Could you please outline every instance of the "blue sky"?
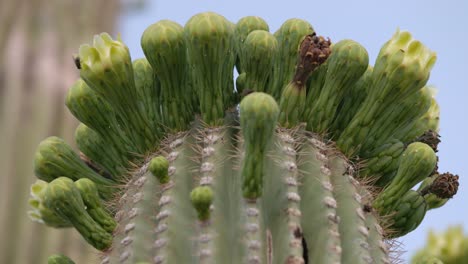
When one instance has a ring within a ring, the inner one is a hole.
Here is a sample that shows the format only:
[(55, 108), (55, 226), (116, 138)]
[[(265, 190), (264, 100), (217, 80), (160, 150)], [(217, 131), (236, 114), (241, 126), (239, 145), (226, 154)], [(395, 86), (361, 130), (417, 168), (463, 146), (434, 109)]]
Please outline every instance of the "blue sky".
[(122, 16), (118, 30), (129, 47), (134, 59), (143, 57), (140, 45), (140, 36), (147, 26), (162, 19), (171, 19), (183, 25), (194, 14), (205, 11), (213, 11), (219, 13), (234, 22), (247, 15), (257, 15), (265, 19), (270, 24), (270, 31), (274, 32), (288, 18), (300, 18), (308, 20), (319, 34), (330, 37), (334, 42), (343, 39), (352, 39), (362, 44), (368, 51), (373, 65), (381, 45), (391, 37), (397, 28), (410, 31), (413, 35), (431, 49), (437, 52), (438, 60), (432, 71), (429, 83), (435, 85), (438, 91), (437, 98), (441, 108), (441, 128), (442, 142), (439, 148), (439, 167), (441, 172), (450, 171), (461, 176), (461, 186), (456, 197), (442, 208), (434, 211), (430, 211), (418, 229), (402, 239), (404, 249), (409, 252), (402, 256), (406, 259), (417, 249), (424, 246), (428, 229), (443, 230), (449, 225), (463, 224), (468, 231), (468, 190), (465, 179), (468, 175), (468, 159), (465, 151), (468, 151), (468, 68), (468, 1), (462, 0), (430, 1), (425, 0), (362, 1), (279, 1), (275, 3), (271, 1), (240, 0), (232, 1), (209, 0), (185, 1), (178, 0), (156, 1), (147, 0), (146, 9), (136, 12), (130, 12)]

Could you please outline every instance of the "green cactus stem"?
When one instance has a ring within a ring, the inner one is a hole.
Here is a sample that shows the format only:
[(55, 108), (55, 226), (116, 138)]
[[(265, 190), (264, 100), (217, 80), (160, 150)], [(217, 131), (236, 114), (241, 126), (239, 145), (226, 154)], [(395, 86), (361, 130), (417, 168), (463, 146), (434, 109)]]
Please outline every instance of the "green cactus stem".
[(196, 214), (190, 202), (190, 192), (192, 189), (193, 183), (192, 168), (197, 165), (191, 160), (193, 149), (190, 147), (194, 140), (190, 135), (180, 134), (168, 142), (165, 156), (169, 163), (168, 173), (170, 180), (166, 183), (161, 184), (161, 188), (156, 216), (155, 239), (153, 236), (153, 247), (152, 249), (153, 261), (157, 263), (191, 263), (195, 256), (186, 252), (194, 252), (192, 240), (186, 238), (194, 237), (195, 231), (192, 224), (195, 219)]
[(44, 205), (57, 214), (57, 215), (71, 223), (85, 239), (86, 241), (99, 250), (104, 250), (109, 248), (112, 242), (112, 235), (103, 229), (100, 224), (95, 222), (85, 209), (85, 205), (78, 189), (70, 179), (65, 177), (59, 177), (48, 184), (47, 188), (44, 191)]
[(96, 223), (97, 223), (106, 231), (111, 234), (114, 230), (116, 226), (116, 222), (107, 210), (103, 206), (99, 197), (97, 188), (94, 182), (85, 178), (83, 178), (78, 180), (74, 183), (80, 193), (82, 199), (86, 208), (86, 210)]
[[(269, 252), (274, 252), (274, 254), (267, 255), (267, 262), (272, 260), (273, 257), (276, 263), (299, 263), (304, 261), (303, 256), (304, 251), (302, 243), (303, 237), (303, 232), (301, 222), (301, 198), (299, 190), (299, 177), (297, 147), (299, 143), (303, 138), (304, 128), (299, 128), (294, 130), (280, 129), (275, 132), (273, 145), (269, 148), (267, 156), (267, 163), (272, 165), (265, 167), (265, 172), (264, 191), (261, 198), (261, 204), (263, 219), (266, 231), (266, 247)], [(275, 200), (276, 198), (277, 202), (273, 204), (268, 201)]]
[(369, 232), (365, 224), (366, 221), (363, 210), (362, 197), (359, 190), (360, 185), (350, 174), (349, 165), (343, 157), (332, 157), (328, 165), (330, 170), (330, 181), (333, 186), (333, 194), (337, 205), (336, 212), (340, 219), (338, 224), (341, 240), (342, 250), (341, 259), (342, 263), (372, 263), (380, 260), (372, 260), (369, 249), (368, 241), (369, 239)]
[(148, 215), (152, 215), (156, 212), (158, 205), (153, 202), (158, 199), (158, 194), (161, 190), (158, 180), (149, 172), (147, 172), (148, 166), (146, 165), (141, 170), (137, 171), (132, 179), (127, 184), (127, 191), (120, 197), (117, 207), (117, 212), (115, 217), (118, 224), (113, 236), (114, 236), (112, 247), (106, 254), (101, 263), (134, 263), (151, 259), (152, 246), (154, 231), (156, 225), (153, 219), (148, 219)]
[[(301, 195), (301, 200), (306, 202), (301, 203), (302, 218), (301, 223), (303, 227), (304, 239), (307, 244), (307, 249), (309, 263), (340, 263), (341, 259), (342, 246), (340, 240), (340, 235), (338, 229), (339, 218), (336, 212), (336, 201), (333, 195), (333, 186), (330, 181), (331, 172), (328, 167), (329, 158), (326, 154), (329, 147), (317, 138), (307, 138), (303, 144), (301, 151), (303, 160), (299, 168), (300, 171), (304, 171), (302, 181), (298, 182)], [(326, 252), (326, 254), (319, 253)]]
[(41, 142), (36, 151), (34, 163), (34, 171), (38, 178), (50, 182), (59, 177), (65, 175), (71, 179), (76, 180), (83, 178), (87, 178), (93, 181), (98, 185), (99, 193), (103, 198), (111, 198), (113, 191), (114, 181), (103, 177), (95, 172), (84, 164), (76, 153), (72, 150), (70, 146), (61, 139), (57, 137), (49, 137)]

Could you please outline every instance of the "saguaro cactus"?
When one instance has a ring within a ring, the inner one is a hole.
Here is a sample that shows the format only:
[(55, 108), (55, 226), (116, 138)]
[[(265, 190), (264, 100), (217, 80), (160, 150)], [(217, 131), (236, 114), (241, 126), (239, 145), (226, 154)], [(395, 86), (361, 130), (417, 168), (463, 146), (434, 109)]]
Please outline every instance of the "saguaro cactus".
[[(368, 56), (365, 48), (353, 40), (343, 40), (336, 43), (317, 35), (308, 22), (297, 19), (288, 20), (276, 33), (270, 34), (264, 20), (248, 16), (235, 25), (216, 13), (195, 14), (184, 27), (166, 19), (150, 26), (142, 36), (142, 47), (147, 58), (131, 61), (128, 49), (120, 40), (113, 40), (107, 33), (96, 36), (92, 45), (80, 47), (79, 60), (81, 79), (73, 86), (67, 99), (67, 106), (82, 123), (77, 129), (76, 138), (82, 155), (71, 152), (65, 142), (56, 138), (45, 139), (38, 148), (35, 171), (41, 180), (34, 189), (34, 217), (53, 227), (74, 226), (91, 245), (102, 251), (102, 263), (392, 263), (388, 239), (404, 235), (417, 227), (428, 210), (441, 206), (457, 192), (458, 176), (437, 173), (436, 158), (438, 120), (437, 105), (425, 86), (436, 55), (408, 33), (399, 31), (383, 46), (374, 67), (368, 65)], [(411, 113), (403, 112), (401, 106), (417, 105), (419, 109)], [(235, 66), (240, 74), (234, 88), (233, 71)], [(424, 182), (420, 190), (411, 190), (420, 181)]]
[[(467, 263), (468, 259), (468, 239), (463, 230), (462, 226), (453, 226), (448, 228), (444, 232), (440, 233), (432, 231), (428, 234), (426, 246), (418, 251), (412, 258), (411, 263), (417, 264), (432, 263), (459, 264)], [(439, 262), (430, 262), (431, 259), (439, 259)]]

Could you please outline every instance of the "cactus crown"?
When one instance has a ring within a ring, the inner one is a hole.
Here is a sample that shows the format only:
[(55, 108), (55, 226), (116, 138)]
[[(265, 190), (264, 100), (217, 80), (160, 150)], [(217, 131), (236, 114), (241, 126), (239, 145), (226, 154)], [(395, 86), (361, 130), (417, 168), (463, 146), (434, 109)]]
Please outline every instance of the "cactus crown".
[[(32, 186), (30, 218), (54, 227), (75, 227), (89, 244), (102, 251), (102, 263), (391, 263), (387, 239), (401, 236), (415, 229), (423, 219), (427, 211), (441, 206), (457, 192), (458, 176), (437, 173), (438, 107), (426, 83), (436, 58), (434, 53), (406, 32), (398, 32), (383, 46), (373, 68), (369, 63), (367, 50), (354, 40), (344, 40), (334, 43), (318, 35), (307, 21), (296, 19), (287, 20), (273, 35), (264, 20), (258, 17), (246, 17), (234, 24), (217, 14), (209, 12), (193, 16), (184, 27), (166, 19), (149, 26), (140, 40), (147, 59), (131, 60), (128, 47), (104, 33), (95, 37), (93, 45), (82, 45), (76, 60), (81, 77), (70, 89), (66, 103), (71, 112), (81, 121), (74, 135), (81, 154), (76, 153), (63, 140), (53, 137), (44, 140), (37, 149), (34, 171), (40, 180)], [(50, 263), (70, 263), (65, 257), (58, 255), (50, 258)], [(234, 85), (233, 68), (239, 73)], [(418, 182), (423, 182), (419, 190), (412, 190)]]

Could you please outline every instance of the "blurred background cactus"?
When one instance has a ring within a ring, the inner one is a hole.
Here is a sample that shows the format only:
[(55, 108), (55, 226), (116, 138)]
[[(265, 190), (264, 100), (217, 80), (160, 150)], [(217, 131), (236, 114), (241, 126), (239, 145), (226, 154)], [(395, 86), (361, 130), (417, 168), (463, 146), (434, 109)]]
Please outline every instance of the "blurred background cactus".
[(411, 263), (415, 264), (424, 263), (432, 258), (437, 258), (445, 264), (463, 264), (468, 263), (468, 236), (464, 232), (462, 226), (453, 226), (442, 232), (438, 233), (434, 231), (430, 231), (427, 238), (425, 247), (419, 250), (412, 258)]
[(67, 254), (81, 263), (89, 263), (94, 257), (94, 252), (80, 237), (77, 233), (70, 229), (60, 232), (24, 218), (28, 207), (30, 184), (34, 182), (33, 165), (30, 161), (33, 157), (36, 146), (45, 136), (58, 135), (73, 143), (73, 135), (77, 122), (69, 113), (63, 104), (66, 91), (78, 75), (71, 66), (71, 55), (76, 52), (76, 43), (85, 42), (90, 35), (103, 31), (114, 32), (120, 8), (119, 1), (77, 1), (1, 0), (0, 7), (0, 144), (0, 180), (0, 236), (9, 239), (0, 241), (0, 263), (45, 263), (48, 255), (57, 252)]

